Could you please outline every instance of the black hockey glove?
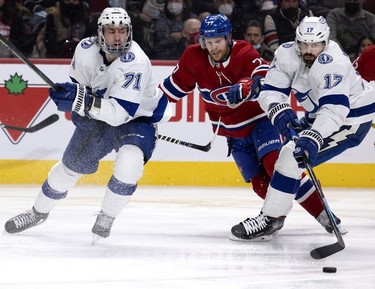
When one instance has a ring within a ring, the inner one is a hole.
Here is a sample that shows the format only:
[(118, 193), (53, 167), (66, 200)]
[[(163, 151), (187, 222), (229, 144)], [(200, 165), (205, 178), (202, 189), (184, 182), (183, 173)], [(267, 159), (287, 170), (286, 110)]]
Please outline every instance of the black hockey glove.
[(86, 90), (85, 86), (74, 83), (67, 82), (65, 83), (56, 83), (57, 89), (56, 91), (51, 88), (50, 87), (49, 92), (50, 96), (56, 104), (59, 111), (69, 112), (73, 111), (77, 112), (80, 116), (84, 116), (88, 114), (88, 110), (92, 103), (93, 98)]

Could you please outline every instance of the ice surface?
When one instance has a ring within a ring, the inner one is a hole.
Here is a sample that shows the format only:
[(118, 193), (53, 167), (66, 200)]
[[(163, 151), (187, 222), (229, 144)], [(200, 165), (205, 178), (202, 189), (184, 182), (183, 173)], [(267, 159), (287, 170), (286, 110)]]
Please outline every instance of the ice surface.
[[(114, 223), (111, 236), (91, 246), (92, 237), (91, 230), (103, 196), (103, 188), (96, 186), (76, 186), (68, 195), (51, 213), (47, 221), (41, 225), (16, 235), (3, 233), (0, 238), (0, 289), (100, 289), (104, 288), (113, 289), (253, 289), (320, 289), (325, 288), (350, 289), (357, 288), (366, 289), (375, 288), (375, 191), (360, 189), (323, 189), (332, 209), (342, 220), (349, 233), (343, 237), (347, 246), (343, 251), (321, 260), (313, 260), (308, 253), (316, 247), (336, 242), (335, 236), (329, 234), (309, 215), (297, 203), (286, 220), (284, 228), (270, 242), (244, 243), (227, 240), (230, 228), (247, 217), (257, 216), (263, 202), (248, 188), (163, 187), (139, 187), (129, 204)], [(2, 225), (11, 217), (31, 207), (40, 187), (35, 186), (0, 186), (0, 221)], [(337, 266), (337, 273), (322, 273), (322, 266)]]

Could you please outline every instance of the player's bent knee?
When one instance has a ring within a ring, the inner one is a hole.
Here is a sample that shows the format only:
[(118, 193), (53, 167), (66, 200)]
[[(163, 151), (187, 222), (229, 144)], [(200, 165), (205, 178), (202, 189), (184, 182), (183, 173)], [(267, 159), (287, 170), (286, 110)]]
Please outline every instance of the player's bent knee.
[(144, 156), (143, 152), (139, 147), (132, 145), (125, 145), (121, 147), (116, 157), (114, 175), (118, 180), (126, 184), (135, 184), (139, 181), (143, 174), (144, 166)]
[(275, 165), (275, 170), (282, 174), (282, 175), (295, 179), (299, 179), (304, 170), (299, 168), (297, 163), (293, 155), (293, 152), (295, 148), (295, 144), (293, 141), (289, 141), (286, 145), (284, 145), (280, 151), (278, 160), (277, 161)]
[(65, 192), (75, 185), (76, 183), (82, 175), (83, 174), (76, 173), (67, 168), (62, 162), (63, 161), (59, 161), (58, 163), (53, 166), (49, 173), (47, 178), (49, 186), (55, 190), (61, 192)]

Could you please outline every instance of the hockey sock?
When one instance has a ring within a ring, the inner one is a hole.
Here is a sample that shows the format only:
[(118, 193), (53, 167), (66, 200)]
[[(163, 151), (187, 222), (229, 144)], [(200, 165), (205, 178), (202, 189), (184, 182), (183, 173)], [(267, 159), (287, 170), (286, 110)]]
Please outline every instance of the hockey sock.
[(301, 182), (301, 185), (297, 193), (295, 198), (298, 203), (311, 215), (315, 218), (319, 216), (319, 215), (324, 209), (322, 202), (319, 197), (317, 191), (316, 191), (310, 178), (304, 173), (303, 174)]
[(268, 187), (270, 180), (270, 176), (264, 171), (250, 179), (253, 187), (254, 192), (260, 197), (263, 199), (265, 199)]

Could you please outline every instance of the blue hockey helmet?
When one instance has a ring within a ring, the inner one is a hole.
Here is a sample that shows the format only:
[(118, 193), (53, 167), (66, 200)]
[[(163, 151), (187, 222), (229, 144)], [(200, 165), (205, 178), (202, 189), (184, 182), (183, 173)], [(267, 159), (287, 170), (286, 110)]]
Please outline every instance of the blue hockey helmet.
[(204, 41), (205, 38), (219, 37), (224, 36), (227, 40), (229, 44), (231, 44), (232, 38), (232, 25), (228, 17), (223, 14), (213, 14), (205, 17), (201, 24), (200, 31), (200, 43), (202, 48), (205, 49), (206, 47)]

